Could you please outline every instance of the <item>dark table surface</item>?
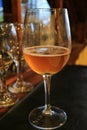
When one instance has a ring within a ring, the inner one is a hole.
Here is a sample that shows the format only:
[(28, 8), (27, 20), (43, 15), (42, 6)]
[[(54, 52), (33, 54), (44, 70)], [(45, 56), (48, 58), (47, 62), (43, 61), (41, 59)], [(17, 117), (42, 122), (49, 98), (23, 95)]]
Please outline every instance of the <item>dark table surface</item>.
[[(74, 65), (68, 66), (69, 65), (65, 66), (63, 70), (57, 74), (56, 74), (52, 77), (51, 92), (51, 104), (57, 106), (61, 108), (66, 112), (68, 117), (67, 120), (67, 122), (61, 127), (57, 129), (60, 130), (87, 130), (87, 67), (83, 66), (78, 66)], [(16, 105), (7, 113), (0, 119), (0, 129), (3, 130), (7, 129), (12, 130), (34, 130), (37, 129), (33, 127), (29, 124), (28, 119), (28, 115), (30, 111), (34, 108), (39, 106), (44, 105), (44, 90), (43, 83), (40, 83), (33, 91), (26, 96)]]

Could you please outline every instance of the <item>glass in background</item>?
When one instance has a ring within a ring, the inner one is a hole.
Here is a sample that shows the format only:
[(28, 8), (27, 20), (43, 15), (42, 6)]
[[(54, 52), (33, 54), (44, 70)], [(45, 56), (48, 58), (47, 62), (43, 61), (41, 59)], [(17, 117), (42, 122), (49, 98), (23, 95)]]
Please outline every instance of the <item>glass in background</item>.
[(4, 41), (8, 44), (7, 48), (8, 46), (8, 52), (11, 58), (15, 64), (17, 71), (17, 79), (14, 83), (9, 85), (8, 88), (8, 90), (12, 93), (16, 94), (30, 92), (33, 88), (33, 87), (32, 83), (26, 82), (24, 81), (23, 76), (21, 73), (21, 68), (22, 70), (21, 66), (21, 62), (22, 63), (24, 59), (23, 60), (22, 47), (22, 39), (23, 31), (24, 27), (23, 24), (17, 23), (3, 23), (3, 30), (5, 31), (6, 35), (6, 41)]
[(7, 72), (13, 61), (11, 57), (8, 52), (8, 43), (6, 41), (6, 34), (4, 29), (3, 31), (3, 24), (0, 24), (0, 108), (7, 107), (14, 105), (16, 102), (17, 104), (18, 99), (17, 99), (16, 95), (9, 92), (8, 91), (6, 82)]

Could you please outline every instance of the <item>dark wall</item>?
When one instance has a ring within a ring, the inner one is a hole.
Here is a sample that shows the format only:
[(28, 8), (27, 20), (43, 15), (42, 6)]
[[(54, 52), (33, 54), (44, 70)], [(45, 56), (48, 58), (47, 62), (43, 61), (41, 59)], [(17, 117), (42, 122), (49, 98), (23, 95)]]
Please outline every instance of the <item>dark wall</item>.
[(62, 7), (63, 3), (63, 0), (47, 0), (50, 6), (54, 8), (61, 7)]
[(11, 0), (2, 0), (3, 6), (4, 17), (4, 21), (7, 22), (12, 21), (12, 11)]

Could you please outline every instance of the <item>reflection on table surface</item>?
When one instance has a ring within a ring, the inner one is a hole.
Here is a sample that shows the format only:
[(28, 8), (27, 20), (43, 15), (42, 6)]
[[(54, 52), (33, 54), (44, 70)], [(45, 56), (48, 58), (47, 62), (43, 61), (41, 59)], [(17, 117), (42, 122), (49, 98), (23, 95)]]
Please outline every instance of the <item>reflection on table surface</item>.
[[(57, 74), (55, 74), (52, 78), (51, 96), (52, 100), (51, 104), (52, 104), (56, 106), (60, 106), (67, 114), (68, 118), (66, 124), (60, 128), (58, 129), (61, 130), (87, 130), (87, 122), (86, 124), (87, 118), (87, 73), (87, 61), (86, 54), (87, 46), (82, 44), (73, 44), (72, 52), (69, 60), (68, 65), (65, 66), (64, 69)], [(20, 101), (14, 106), (10, 108), (6, 109), (1, 109), (0, 112), (0, 128), (5, 129), (5, 128), (8, 129), (19, 130), (19, 129), (23, 130), (27, 130), (29, 129), (33, 130), (36, 128), (34, 128), (29, 124), (28, 119), (28, 115), (31, 110), (37, 106), (44, 105), (44, 91), (42, 79), (40, 75), (38, 75), (30, 70), (27, 70), (27, 71), (23, 73), (26, 80), (26, 81), (33, 82), (36, 87), (34, 88), (32, 92), (22, 95), (17, 95), (20, 96)], [(11, 77), (7, 80), (7, 84), (14, 81), (16, 77), (14, 76), (12, 77)], [(17, 125), (14, 125), (14, 121), (15, 123)]]
[[(41, 75), (39, 75), (33, 72), (30, 68), (26, 68), (26, 70), (22, 70), (24, 71), (20, 74), (23, 75), (24, 79), (26, 82), (30, 82), (33, 83), (33, 84), (35, 88), (37, 84), (42, 81), (42, 79)], [(20, 93), (16, 94), (16, 95), (18, 98), (18, 102), (12, 106), (10, 107), (4, 107), (6, 108), (2, 107), (0, 109), (0, 119), (4, 117), (3, 116), (11, 109), (15, 107), (14, 106), (20, 102), (26, 95), (32, 91), (32, 90), (28, 92)], [(13, 84), (16, 80), (17, 76), (16, 73), (11, 71), (7, 79), (7, 87), (9, 84)]]

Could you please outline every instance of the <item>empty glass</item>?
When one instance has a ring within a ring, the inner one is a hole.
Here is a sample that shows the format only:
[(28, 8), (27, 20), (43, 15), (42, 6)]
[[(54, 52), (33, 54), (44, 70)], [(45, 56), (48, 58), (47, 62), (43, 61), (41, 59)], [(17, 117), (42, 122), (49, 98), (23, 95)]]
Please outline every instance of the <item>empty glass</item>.
[(8, 45), (6, 41), (6, 33), (4, 29), (3, 28), (3, 24), (0, 24), (0, 108), (4, 107), (8, 107), (14, 105), (18, 100), (16, 96), (16, 95), (13, 94), (9, 92), (8, 91), (6, 82), (6, 78), (7, 72), (13, 61), (11, 57), (8, 52)]
[(8, 87), (8, 90), (13, 93), (17, 94), (19, 93), (23, 93), (31, 91), (33, 87), (32, 83), (26, 82), (23, 80), (23, 75), (21, 75), (21, 68), (22, 70), (21, 66), (21, 62), (22, 63), (24, 59), (23, 60), (22, 47), (22, 36), (24, 27), (23, 24), (19, 23), (4, 23), (3, 28), (5, 31), (7, 35), (6, 40), (8, 41), (6, 41), (8, 44), (8, 52), (14, 62), (17, 69), (17, 78), (16, 82)]

